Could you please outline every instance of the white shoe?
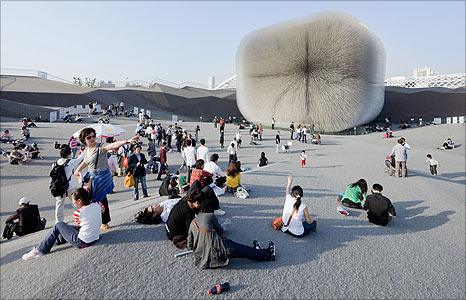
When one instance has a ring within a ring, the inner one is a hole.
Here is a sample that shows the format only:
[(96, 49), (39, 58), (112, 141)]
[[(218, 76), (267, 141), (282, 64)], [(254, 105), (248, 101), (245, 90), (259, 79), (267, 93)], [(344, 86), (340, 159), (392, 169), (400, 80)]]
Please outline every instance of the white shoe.
[(214, 215), (218, 216), (222, 216), (226, 214), (227, 213), (223, 210), (219, 209), (218, 210), (214, 210)]
[(39, 252), (35, 246), (31, 251), (23, 255), (22, 258), (24, 260), (28, 260), (37, 258), (43, 255), (40, 251)]

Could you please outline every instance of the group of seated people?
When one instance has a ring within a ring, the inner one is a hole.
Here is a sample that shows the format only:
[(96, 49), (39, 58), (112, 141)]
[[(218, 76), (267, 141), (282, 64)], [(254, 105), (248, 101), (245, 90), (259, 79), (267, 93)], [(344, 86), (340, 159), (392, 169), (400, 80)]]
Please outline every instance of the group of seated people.
[(73, 123), (73, 122), (77, 123), (81, 123), (83, 122), (82, 118), (80, 114), (75, 114), (73, 119), (73, 115), (68, 112), (67, 111), (64, 117), (63, 116), (63, 121), (66, 123)]
[(439, 149), (444, 150), (450, 150), (455, 148), (455, 145), (453, 140), (449, 137), (450, 138), (446, 138), (448, 139), (444, 141), (442, 147), (437, 148)]
[(321, 137), (319, 133), (315, 133), (313, 134), (312, 135), (311, 142), (314, 144), (321, 144)]
[[(6, 152), (8, 156), (10, 164), (15, 165), (23, 164), (23, 163), (27, 162), (32, 159), (36, 159), (40, 157), (40, 152), (38, 147), (36, 143), (31, 143), (33, 144), (28, 145), (24, 143), (19, 143), (14, 146), (13, 152), (12, 150), (10, 153)], [(24, 151), (24, 155), (22, 152), (20, 151)]]
[(372, 194), (367, 196), (368, 188), (367, 183), (365, 179), (359, 179), (358, 181), (347, 186), (344, 193), (341, 193), (337, 199), (338, 208), (336, 209), (342, 214), (347, 215), (350, 213), (345, 209), (342, 206), (355, 209), (362, 209), (367, 211), (368, 220), (372, 223), (383, 226), (386, 226), (396, 214), (395, 209), (389, 199), (382, 195), (383, 189), (382, 185), (375, 183), (372, 187)]

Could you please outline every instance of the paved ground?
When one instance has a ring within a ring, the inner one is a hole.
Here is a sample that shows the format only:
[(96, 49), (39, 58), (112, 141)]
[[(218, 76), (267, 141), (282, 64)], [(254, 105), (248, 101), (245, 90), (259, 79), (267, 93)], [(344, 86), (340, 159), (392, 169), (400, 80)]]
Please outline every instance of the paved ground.
[[(252, 169), (243, 175), (242, 183), (252, 190), (251, 198), (244, 200), (225, 195), (220, 198), (221, 206), (228, 213), (221, 219), (230, 218), (232, 222), (228, 235), (232, 240), (249, 244), (255, 238), (265, 244), (271, 239), (277, 244), (277, 260), (273, 262), (256, 262), (234, 258), (226, 269), (201, 270), (193, 266), (192, 257), (174, 258), (178, 250), (166, 240), (163, 226), (145, 226), (132, 222), (133, 216), (139, 209), (164, 199), (156, 196), (159, 184), (153, 175), (149, 176), (149, 193), (155, 197), (134, 203), (131, 199), (131, 193), (122, 186), (123, 178), (116, 178), (116, 193), (110, 196), (112, 227), (95, 246), (82, 250), (76, 250), (67, 245), (54, 247), (50, 254), (35, 260), (24, 262), (19, 259), (45, 236), (45, 231), (1, 242), (1, 299), (24, 298), (206, 298), (206, 290), (217, 282), (230, 281), (231, 291), (220, 296), (226, 298), (465, 298), (465, 127), (461, 124), (428, 127), (402, 131), (411, 147), (408, 164), (411, 177), (399, 179), (387, 176), (383, 171), (383, 160), (396, 140), (383, 140), (380, 133), (363, 136), (324, 136), (322, 146), (295, 144), (290, 154), (275, 154), (273, 132), (266, 130), (264, 142), (257, 146), (246, 146), (240, 150), (239, 157), (245, 167)], [(40, 205), (41, 214), (53, 224), (54, 202), (48, 190), (48, 171), (57, 154), (52, 141), (63, 141), (80, 126), (73, 124), (44, 124), (30, 132), (43, 150), (45, 160), (35, 161), (27, 166), (12, 166), (1, 158), (1, 184), (0, 219), (3, 227), (5, 218), (15, 210), (19, 197), (28, 196)], [(335, 209), (335, 197), (348, 183), (364, 177), (370, 185), (377, 182), (384, 186), (384, 194), (394, 202), (398, 215), (389, 227), (380, 227), (367, 223), (364, 212), (352, 211), (349, 217), (340, 216)], [(273, 230), (270, 225), (271, 218), (280, 215), (284, 199), (287, 174), (295, 175), (295, 182), (304, 188), (304, 201), (318, 220), (318, 231), (303, 239), (297, 239)], [(220, 153), (223, 169), (228, 155), (217, 148), (217, 133), (211, 124), (201, 124), (201, 132), (212, 152)], [(440, 176), (431, 177), (424, 162), (429, 151), (440, 163)], [(432, 150), (450, 135), (461, 147), (452, 151)], [(255, 166), (261, 151), (265, 151), (271, 164), (258, 170)], [(310, 167), (303, 169), (299, 165), (299, 152), (306, 148)], [(168, 159), (173, 166), (181, 163), (180, 154), (170, 153)], [(15, 128), (12, 134), (18, 134), (17, 123), (1, 123), (1, 130)], [(226, 141), (230, 141), (236, 129), (227, 125)], [(119, 121), (130, 132), (135, 125)], [(73, 210), (69, 202), (65, 213), (70, 216)], [(187, 123), (187, 129), (194, 129), (196, 123)], [(282, 138), (288, 138), (288, 132), (283, 132)]]

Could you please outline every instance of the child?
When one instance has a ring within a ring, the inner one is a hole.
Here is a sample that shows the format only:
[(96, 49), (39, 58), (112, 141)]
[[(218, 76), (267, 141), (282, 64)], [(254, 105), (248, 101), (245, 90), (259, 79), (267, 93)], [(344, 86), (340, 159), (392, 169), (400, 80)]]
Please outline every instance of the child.
[(431, 154), (427, 154), (427, 158), (426, 164), (429, 163), (430, 167), (430, 171), (433, 176), (437, 175), (437, 168), (439, 165), (439, 163), (434, 159), (433, 159)]
[(302, 153), (300, 154), (301, 166), (303, 169), (306, 165), (306, 163), (307, 157), (305, 153), (305, 150), (302, 150)]
[(258, 167), (266, 166), (268, 164), (268, 160), (265, 155), (265, 152), (261, 152), (261, 156), (258, 163)]
[(22, 260), (28, 260), (33, 258), (37, 258), (45, 254), (49, 253), (51, 249), (55, 244), (63, 244), (67, 242), (79, 249), (91, 246), (93, 244), (100, 238), (100, 227), (102, 223), (101, 214), (101, 209), (99, 203), (92, 203), (90, 194), (84, 188), (80, 188), (71, 194), (73, 205), (78, 209), (73, 215), (73, 217), (78, 226), (69, 225), (63, 222), (57, 222), (48, 234), (37, 247), (35, 247), (29, 252), (22, 256)]

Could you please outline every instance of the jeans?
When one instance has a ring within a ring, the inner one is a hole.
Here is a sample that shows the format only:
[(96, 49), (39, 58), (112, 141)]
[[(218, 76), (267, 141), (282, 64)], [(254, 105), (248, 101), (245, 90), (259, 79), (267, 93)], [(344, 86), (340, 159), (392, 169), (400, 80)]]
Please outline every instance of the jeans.
[(229, 161), (228, 165), (229, 164), (233, 162), (235, 163), (237, 160), (237, 155), (235, 154), (229, 154)]
[(309, 234), (310, 232), (315, 231), (316, 227), (317, 224), (315, 220), (310, 224), (305, 221), (303, 222), (304, 232), (300, 235), (296, 235), (292, 233), (288, 230), (285, 232), (288, 233), (290, 235), (298, 238), (303, 237)]
[(267, 249), (257, 249), (245, 245), (239, 244), (229, 239), (225, 239), (223, 242), (226, 249), (230, 258), (246, 258), (254, 260), (262, 261), (266, 261), (271, 259), (271, 252)]
[(343, 204), (341, 205), (348, 207), (358, 209), (363, 209), (363, 207), (361, 203), (356, 203), (346, 198), (344, 198), (341, 203)]
[(56, 241), (63, 243), (68, 242), (73, 246), (77, 248), (82, 248), (86, 247), (90, 245), (82, 241), (78, 238), (79, 226), (72, 226), (67, 224), (63, 222), (57, 222), (54, 226), (49, 232), (47, 236), (41, 241), (37, 248), (40, 253), (45, 254), (49, 253), (51, 249), (54, 245)]
[(138, 177), (134, 177), (135, 182), (134, 189), (134, 198), (137, 199), (139, 198), (139, 192), (138, 187), (140, 182), (141, 184), (144, 196), (148, 196), (147, 190), (146, 177), (147, 176), (144, 176), (139, 178)]
[(72, 151), (72, 158), (76, 158), (76, 154), (78, 150), (78, 148), (73, 148), (71, 149)]

